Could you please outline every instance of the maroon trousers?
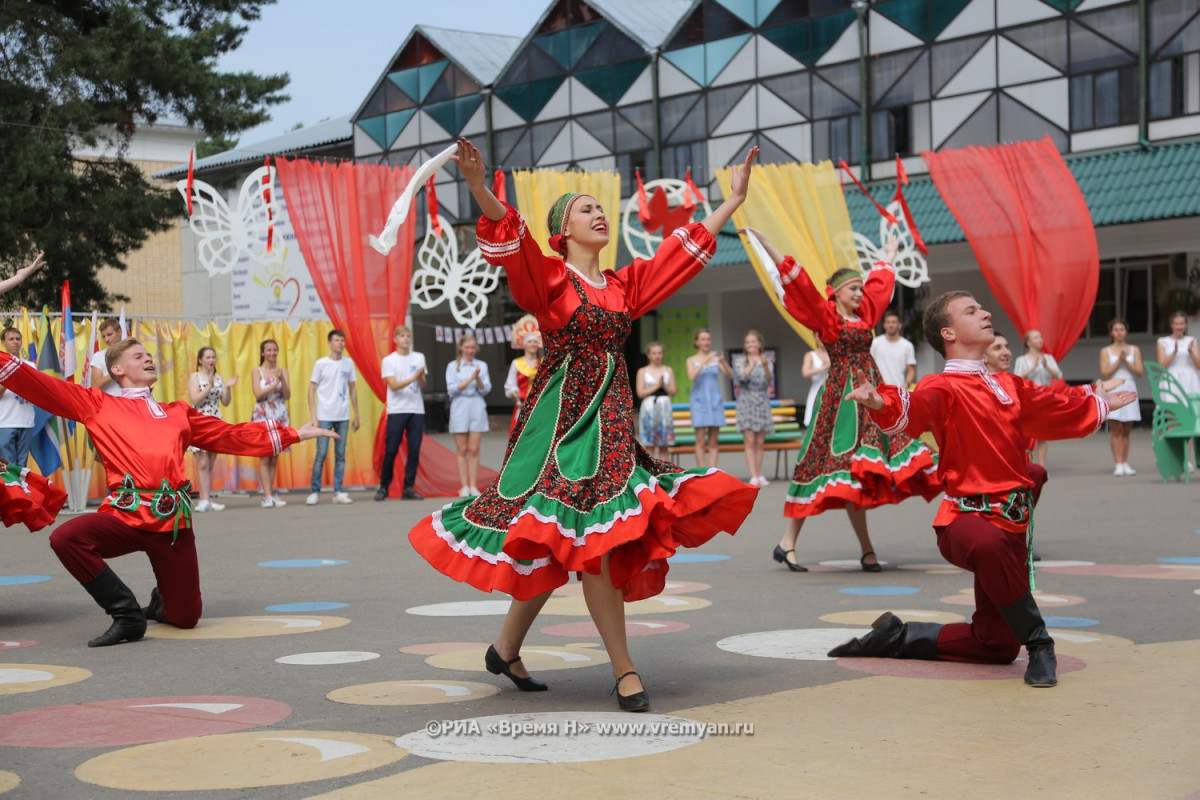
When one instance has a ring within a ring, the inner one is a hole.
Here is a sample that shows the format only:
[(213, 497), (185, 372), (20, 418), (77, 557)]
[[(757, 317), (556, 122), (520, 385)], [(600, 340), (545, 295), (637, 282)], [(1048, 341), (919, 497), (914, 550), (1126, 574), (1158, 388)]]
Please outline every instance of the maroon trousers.
[(50, 534), (50, 545), (66, 569), (83, 585), (90, 581), (107, 567), (104, 559), (122, 556), (134, 552), (145, 552), (151, 563), (163, 605), (163, 617), (172, 625), (182, 628), (194, 628), (201, 616), (202, 606), (194, 533), (191, 528), (181, 528), (173, 544), (171, 532), (148, 532), (130, 526), (112, 514), (90, 513), (67, 521)]

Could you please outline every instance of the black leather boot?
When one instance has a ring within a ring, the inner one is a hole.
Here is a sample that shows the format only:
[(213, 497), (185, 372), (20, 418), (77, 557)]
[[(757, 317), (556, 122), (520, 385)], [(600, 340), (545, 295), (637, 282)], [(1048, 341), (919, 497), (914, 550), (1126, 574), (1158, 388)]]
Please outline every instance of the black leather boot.
[(101, 647), (136, 641), (143, 638), (146, 628), (146, 618), (133, 593), (107, 565), (102, 572), (83, 586), (98, 604), (114, 619), (107, 632), (87, 642), (89, 647)]
[(1048, 688), (1057, 685), (1056, 671), (1057, 663), (1054, 648), (1054, 642), (1047, 632), (1041, 614), (1031, 593), (1027, 592), (1018, 602), (1006, 607), (1000, 607), (999, 610), (1017, 640), (1026, 647), (1029, 661), (1024, 677), (1025, 683), (1036, 688)]
[(941, 624), (918, 622), (905, 623), (888, 611), (872, 623), (872, 631), (862, 637), (851, 640), (829, 651), (828, 657), (870, 657), (936, 660), (936, 643)]
[(165, 619), (163, 615), (163, 603), (159, 592), (156, 586), (152, 589), (148, 606), (143, 609), (143, 613), (148, 621), (152, 620), (160, 623), (164, 623)]

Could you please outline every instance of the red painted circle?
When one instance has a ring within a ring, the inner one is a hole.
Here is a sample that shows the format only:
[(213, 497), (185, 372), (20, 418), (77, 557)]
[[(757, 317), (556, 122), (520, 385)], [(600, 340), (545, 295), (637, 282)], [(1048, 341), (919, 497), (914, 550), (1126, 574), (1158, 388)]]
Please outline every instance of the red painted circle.
[(281, 702), (260, 698), (229, 696), (185, 696), (122, 699), (36, 709), (0, 716), (0, 746), (55, 748), (91, 747), (116, 747), (189, 737), (236, 732), (273, 724), (291, 715), (291, 707)]
[(32, 640), (0, 640), (0, 651), (18, 649), (37, 645), (39, 642)]
[[(1027, 656), (1023, 652), (1014, 663), (1006, 665), (974, 664), (943, 661), (931, 661), (883, 658), (837, 658), (837, 666), (863, 674), (892, 677), (947, 680), (1022, 680), (1027, 664)], [(1057, 671), (1059, 675), (1083, 669), (1087, 665), (1081, 659), (1057, 654)]]
[(1162, 564), (1131, 565), (1111, 564), (1098, 564), (1064, 567), (1043, 567), (1038, 570), (1056, 574), (1071, 575), (1174, 580), (1200, 580), (1200, 569), (1195, 566)]
[[(678, 632), (688, 629), (689, 625), (681, 622), (652, 620), (626, 620), (626, 632), (628, 636), (645, 636)], [(587, 620), (554, 625), (542, 628), (541, 632), (545, 634), (570, 638), (599, 638), (599, 633), (593, 622)]]

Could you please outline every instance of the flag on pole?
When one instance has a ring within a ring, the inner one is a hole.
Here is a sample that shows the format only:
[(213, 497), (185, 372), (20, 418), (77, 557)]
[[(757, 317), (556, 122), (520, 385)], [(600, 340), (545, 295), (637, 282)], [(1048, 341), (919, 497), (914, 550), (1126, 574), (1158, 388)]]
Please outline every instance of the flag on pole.
[[(63, 467), (57, 417), (35, 406), (35, 418), (31, 446), (31, 455), (38, 465), (43, 474), (48, 476)], [(61, 377), (61, 367), (51, 331), (48, 314), (48, 308), (44, 306), (39, 326), (42, 333), (40, 350), (30, 343), (30, 360), (35, 362), (39, 371), (47, 372), (57, 377)]]
[(90, 334), (88, 346), (86, 350), (87, 356), (81, 381), (81, 385), (85, 388), (92, 388), (92, 380), (91, 359), (94, 353), (99, 351), (98, 343), (97, 314), (96, 310), (93, 310), (90, 325)]
[(64, 376), (68, 382), (74, 382), (76, 378), (77, 366), (77, 357), (75, 345), (75, 338), (69, 286), (69, 281), (64, 280), (62, 290), (62, 320), (61, 345), (59, 351), (59, 357)]

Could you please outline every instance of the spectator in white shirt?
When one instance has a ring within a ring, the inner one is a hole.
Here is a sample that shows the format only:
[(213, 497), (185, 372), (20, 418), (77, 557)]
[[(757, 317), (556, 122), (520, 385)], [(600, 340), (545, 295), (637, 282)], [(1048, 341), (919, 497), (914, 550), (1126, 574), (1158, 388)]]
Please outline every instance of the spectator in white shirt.
[(916, 382), (916, 366), (915, 349), (912, 343), (901, 336), (901, 318), (897, 312), (889, 310), (884, 315), (882, 322), (884, 333), (874, 338), (871, 345), (870, 352), (878, 368), (884, 383), (907, 388)]
[[(26, 400), (10, 390), (0, 387), (0, 458), (21, 468), (26, 468), (31, 446), (34, 423), (35, 407)], [(0, 336), (3, 346), (10, 355), (19, 358), (23, 339), (20, 331), (12, 327), (7, 327)], [(25, 359), (25, 362), (36, 369), (36, 364)]]
[(99, 389), (110, 395), (120, 396), (121, 388), (108, 372), (105, 362), (105, 356), (108, 347), (114, 345), (121, 340), (120, 324), (116, 319), (108, 318), (102, 321), (99, 326), (100, 336), (106, 347), (91, 355), (89, 362), (91, 373), (91, 387)]
[(406, 326), (398, 326), (394, 333), (395, 350), (382, 359), (382, 376), (387, 385), (387, 408), (386, 441), (380, 484), (375, 496), (376, 501), (386, 500), (393, 477), (394, 463), (403, 438), (407, 436), (407, 449), (402, 499), (413, 500), (423, 499), (414, 489), (424, 428), (424, 403), (422, 393), (426, 381), (427, 369), (424, 354), (411, 351), (412, 331)]
[[(326, 336), (331, 355), (317, 359), (313, 367), (308, 394), (309, 408), (318, 426), (335, 432), (338, 436), (335, 446), (334, 485), (333, 503), (338, 504), (349, 504), (354, 501), (343, 490), (346, 446), (348, 430), (358, 431), (359, 421), (355, 365), (345, 353), (345, 333), (335, 328)], [(323, 470), (328, 448), (328, 438), (320, 438), (311, 474), (310, 493), (305, 504), (312, 506), (319, 503)]]

